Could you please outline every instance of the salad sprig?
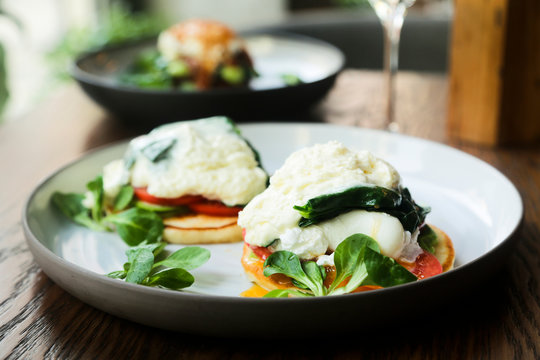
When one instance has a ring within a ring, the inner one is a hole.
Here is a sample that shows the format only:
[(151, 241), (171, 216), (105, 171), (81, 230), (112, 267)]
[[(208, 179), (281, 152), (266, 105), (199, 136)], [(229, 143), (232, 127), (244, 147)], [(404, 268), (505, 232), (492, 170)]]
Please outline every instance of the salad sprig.
[(264, 275), (283, 274), (293, 279), (293, 283), (299, 290), (280, 289), (271, 291), (264, 297), (313, 296), (323, 296), (350, 293), (360, 286), (367, 285), (375, 285), (383, 287), (393, 286), (415, 281), (417, 277), (391, 258), (381, 254), (378, 244), (374, 239), (364, 234), (355, 234), (350, 236), (338, 245), (334, 253), (334, 261), (336, 269), (336, 274), (335, 278), (328, 288), (324, 285), (325, 275), (325, 270), (323, 266), (318, 265), (313, 261), (301, 262), (296, 254), (288, 251), (276, 251), (265, 260), (264, 267)]
[(206, 263), (210, 257), (210, 252), (206, 249), (198, 247), (186, 247), (176, 251), (164, 259), (158, 260), (166, 245), (165, 241), (151, 244), (144, 242), (137, 246), (129, 248), (126, 252), (128, 260), (124, 265), (122, 270), (110, 272), (107, 276), (113, 278), (125, 280), (126, 282), (150, 286), (161, 287), (169, 289), (178, 290), (191, 286), (194, 281), (194, 276), (187, 270), (192, 270)]
[(133, 188), (127, 185), (122, 187), (115, 199), (112, 208), (115, 212), (107, 213), (104, 202), (103, 177), (99, 175), (87, 184), (92, 204), (87, 204), (88, 196), (83, 194), (55, 192), (52, 197), (52, 201), (62, 213), (75, 222), (93, 230), (104, 231), (111, 231), (116, 230), (120, 237), (130, 246), (135, 246), (144, 242), (149, 244), (159, 242), (162, 236), (164, 227), (162, 219), (156, 212), (136, 207), (130, 207), (133, 201)]

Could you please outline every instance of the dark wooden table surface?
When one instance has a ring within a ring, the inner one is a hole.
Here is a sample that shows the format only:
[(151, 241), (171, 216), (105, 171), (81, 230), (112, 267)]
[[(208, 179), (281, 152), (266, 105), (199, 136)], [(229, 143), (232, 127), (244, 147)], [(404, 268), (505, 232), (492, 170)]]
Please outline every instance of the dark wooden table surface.
[[(269, 340), (262, 333), (251, 339), (217, 339), (170, 332), (148, 327), (117, 318), (90, 307), (67, 293), (48, 278), (34, 261), (25, 241), (21, 226), (21, 216), (23, 204), (29, 193), (44, 176), (90, 149), (134, 134), (109, 116), (89, 100), (74, 85), (57, 92), (45, 103), (24, 119), (0, 125), (0, 277), (0, 358), (18, 359), (39, 358), (79, 359), (84, 358), (229, 359), (324, 358), (449, 359), (540, 359), (540, 152), (538, 146), (484, 148), (448, 139), (445, 130), (447, 79), (441, 75), (402, 73), (398, 79), (398, 120), (408, 134), (449, 144), (484, 160), (496, 167), (516, 185), (524, 199), (525, 217), (516, 248), (508, 256), (508, 261), (488, 282), (477, 285), (477, 290), (463, 294), (450, 304), (414, 323), (397, 323), (372, 332), (366, 331), (360, 334), (341, 334), (338, 329), (321, 329), (320, 338)], [(333, 90), (317, 108), (315, 114), (325, 122), (376, 127), (381, 119), (382, 107), (380, 73), (350, 70), (341, 74)], [(271, 317), (253, 321), (273, 321)], [(301, 328), (301, 320), (291, 322)]]

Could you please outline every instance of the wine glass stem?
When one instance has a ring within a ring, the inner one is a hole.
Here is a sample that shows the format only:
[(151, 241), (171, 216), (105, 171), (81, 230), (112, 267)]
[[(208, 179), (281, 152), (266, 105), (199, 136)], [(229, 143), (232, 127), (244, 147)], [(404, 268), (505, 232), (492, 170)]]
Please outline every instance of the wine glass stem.
[(397, 131), (398, 129), (397, 123), (395, 117), (395, 103), (396, 99), (395, 82), (395, 76), (397, 73), (398, 67), (399, 45), (402, 19), (396, 21), (395, 16), (400, 16), (397, 14), (393, 14), (396, 15), (383, 23), (384, 35), (384, 75), (386, 84), (387, 100), (386, 109), (385, 128), (388, 130)]

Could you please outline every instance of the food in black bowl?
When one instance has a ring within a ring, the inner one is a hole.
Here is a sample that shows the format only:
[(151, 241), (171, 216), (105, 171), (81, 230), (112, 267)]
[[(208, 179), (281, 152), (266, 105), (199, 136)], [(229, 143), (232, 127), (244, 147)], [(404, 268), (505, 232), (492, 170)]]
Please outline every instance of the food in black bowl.
[(157, 49), (147, 50), (138, 55), (133, 64), (121, 77), (122, 82), (144, 88), (153, 88), (189, 90), (202, 90), (216, 88), (239, 87), (245, 87), (256, 74), (251, 58), (242, 39), (236, 35), (234, 31), (224, 24), (216, 21), (195, 19), (174, 25), (163, 31), (159, 36), (157, 42)]

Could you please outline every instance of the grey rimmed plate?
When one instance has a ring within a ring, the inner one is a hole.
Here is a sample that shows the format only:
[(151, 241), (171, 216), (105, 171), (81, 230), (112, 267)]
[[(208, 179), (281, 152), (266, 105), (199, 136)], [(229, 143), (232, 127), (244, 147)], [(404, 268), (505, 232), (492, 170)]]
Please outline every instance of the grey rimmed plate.
[[(374, 130), (319, 124), (257, 124), (240, 126), (243, 133), (260, 152), (264, 166), (272, 174), (291, 152), (312, 144), (337, 140), (352, 148), (368, 150), (394, 164), (417, 202), (433, 207), (426, 221), (444, 230), (453, 240), (456, 252), (456, 268), (447, 273), (414, 283), (369, 292), (331, 297), (274, 299), (244, 298), (239, 294), (251, 287), (240, 265), (242, 243), (205, 246), (213, 253), (210, 261), (194, 271), (195, 285), (183, 292), (139, 286), (108, 278), (102, 274), (122, 268), (127, 246), (114, 234), (94, 232), (70, 222), (53, 207), (50, 200), (53, 192), (83, 192), (86, 182), (97, 175), (108, 161), (121, 157), (128, 143), (112, 145), (91, 152), (55, 172), (38, 185), (29, 197), (24, 210), (23, 225), (29, 247), (39, 265), (49, 277), (68, 292), (85, 302), (108, 313), (140, 323), (160, 328), (208, 335), (241, 336), (260, 333), (266, 336), (297, 334), (297, 327), (282, 324), (301, 320), (303, 335), (319, 332), (322, 326), (344, 331), (357, 329), (359, 323), (383, 324), (407, 317), (460, 295), (493, 273), (506, 259), (523, 214), (522, 202), (517, 190), (505, 176), (488, 164), (472, 156), (444, 145), (416, 138)], [(168, 245), (171, 251), (180, 246)], [(274, 321), (261, 321), (270, 317)]]
[[(334, 83), (336, 76), (343, 68), (345, 59), (343, 53), (331, 44), (315, 39), (303, 36), (285, 33), (263, 34), (252, 33), (243, 35), (247, 48), (253, 59), (255, 69), (261, 75), (251, 81), (248, 88), (222, 88), (188, 92), (174, 89), (145, 89), (130, 85), (123, 85), (119, 80), (120, 75), (133, 63), (133, 59), (144, 50), (155, 48), (155, 39), (105, 48), (81, 56), (75, 63), (72, 69), (72, 74), (86, 93), (96, 102), (111, 112), (117, 115), (119, 119), (128, 125), (141, 128), (147, 128), (166, 122), (216, 115), (228, 115), (238, 120), (254, 121), (294, 113), (304, 112), (324, 96)], [(292, 74), (299, 77), (304, 83), (294, 86), (286, 86), (281, 79), (282, 74)]]

